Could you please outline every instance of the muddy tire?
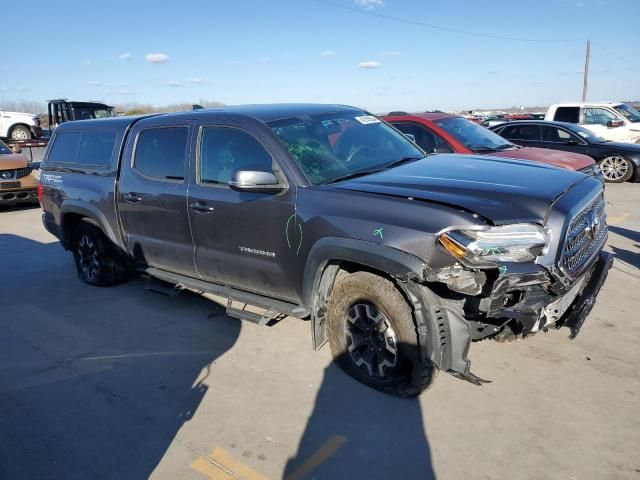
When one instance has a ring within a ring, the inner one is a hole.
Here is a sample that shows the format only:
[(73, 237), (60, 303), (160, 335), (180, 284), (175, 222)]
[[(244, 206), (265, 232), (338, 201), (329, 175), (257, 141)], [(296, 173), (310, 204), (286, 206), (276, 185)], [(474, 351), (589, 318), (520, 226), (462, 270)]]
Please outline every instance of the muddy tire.
[(79, 276), (83, 282), (95, 286), (112, 286), (123, 282), (127, 279), (128, 273), (126, 261), (97, 226), (83, 220), (79, 222), (74, 232), (72, 244), (72, 251)]
[(416, 397), (433, 382), (437, 369), (430, 364), (425, 365), (421, 362), (416, 330), (409, 304), (391, 281), (368, 272), (358, 272), (350, 274), (343, 272), (337, 277), (327, 305), (327, 320), (328, 338), (334, 361), (348, 374), (366, 385), (389, 394), (402, 397)]

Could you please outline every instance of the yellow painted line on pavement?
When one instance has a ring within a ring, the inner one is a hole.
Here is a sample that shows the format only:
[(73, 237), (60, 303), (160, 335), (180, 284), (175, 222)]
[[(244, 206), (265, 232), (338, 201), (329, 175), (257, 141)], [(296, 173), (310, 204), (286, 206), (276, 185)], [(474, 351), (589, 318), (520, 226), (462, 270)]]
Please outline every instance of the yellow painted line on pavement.
[(318, 466), (332, 456), (347, 440), (345, 437), (338, 435), (333, 435), (310, 457), (290, 475), (285, 478), (285, 480), (301, 480)]
[(631, 216), (631, 214), (629, 213), (623, 213), (623, 214), (615, 216), (608, 216), (607, 219), (607, 224), (610, 225), (616, 225), (621, 223)]
[(191, 468), (197, 471), (212, 480), (270, 480), (266, 476), (258, 472), (234, 457), (229, 452), (219, 447), (214, 449), (208, 457), (200, 457), (191, 464)]

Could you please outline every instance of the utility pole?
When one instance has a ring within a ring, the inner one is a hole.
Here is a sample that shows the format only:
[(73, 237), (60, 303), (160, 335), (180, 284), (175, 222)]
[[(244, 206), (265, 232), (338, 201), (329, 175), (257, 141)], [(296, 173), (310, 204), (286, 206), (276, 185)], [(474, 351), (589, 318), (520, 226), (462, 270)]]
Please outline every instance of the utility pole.
[(583, 102), (587, 100), (588, 80), (589, 71), (590, 53), (590, 40), (587, 40), (586, 49), (586, 53), (584, 73), (582, 100)]

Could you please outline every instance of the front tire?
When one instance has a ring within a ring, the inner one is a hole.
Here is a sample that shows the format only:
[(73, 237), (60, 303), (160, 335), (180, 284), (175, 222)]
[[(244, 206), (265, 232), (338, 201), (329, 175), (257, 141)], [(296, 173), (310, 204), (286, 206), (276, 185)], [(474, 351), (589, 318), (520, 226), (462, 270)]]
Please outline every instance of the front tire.
[(611, 155), (601, 160), (599, 163), (600, 168), (605, 179), (605, 181), (613, 183), (623, 183), (629, 180), (633, 174), (634, 170), (633, 163), (621, 155)]
[(11, 140), (28, 140), (32, 139), (32, 134), (29, 128), (25, 126), (21, 125), (17, 125), (12, 128), (10, 135)]
[(74, 232), (73, 243), (73, 251), (74, 259), (79, 276), (82, 281), (93, 286), (111, 286), (124, 282), (127, 277), (127, 268), (125, 259), (117, 252), (115, 248), (98, 227), (82, 219)]
[(391, 281), (369, 272), (357, 272), (349, 274), (343, 272), (337, 277), (327, 305), (327, 324), (329, 344), (335, 361), (344, 371), (365, 385), (392, 395), (403, 397), (417, 396), (431, 384), (437, 371), (433, 365), (421, 363), (416, 329), (409, 305)]

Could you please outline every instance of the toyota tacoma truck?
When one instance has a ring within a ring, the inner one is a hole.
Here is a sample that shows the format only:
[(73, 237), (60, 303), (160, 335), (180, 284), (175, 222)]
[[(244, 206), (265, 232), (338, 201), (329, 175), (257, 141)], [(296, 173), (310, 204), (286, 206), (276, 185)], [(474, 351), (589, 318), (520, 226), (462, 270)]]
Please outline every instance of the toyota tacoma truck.
[(361, 109), (338, 105), (287, 104), (243, 106), (141, 117), (125, 117), (62, 123), (55, 132), (41, 167), (40, 197), (44, 225), (73, 255), (79, 276), (87, 284), (105, 286), (121, 283), (137, 271), (172, 287), (204, 291), (227, 298), (227, 314), (265, 326), (287, 315), (308, 320), (315, 350), (328, 343), (336, 362), (349, 374), (369, 386), (399, 396), (415, 396), (427, 387), (439, 369), (479, 385), (484, 380), (471, 372), (468, 354), (472, 342), (484, 339), (507, 341), (566, 326), (575, 338), (590, 311), (611, 265), (611, 257), (602, 250), (607, 238), (602, 182), (586, 175), (533, 162), (486, 156), (427, 154), (391, 125)]

